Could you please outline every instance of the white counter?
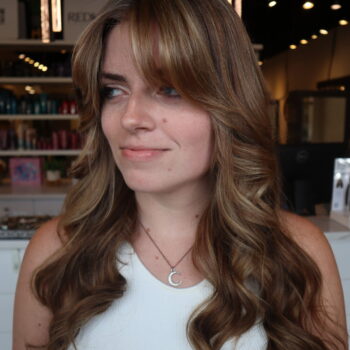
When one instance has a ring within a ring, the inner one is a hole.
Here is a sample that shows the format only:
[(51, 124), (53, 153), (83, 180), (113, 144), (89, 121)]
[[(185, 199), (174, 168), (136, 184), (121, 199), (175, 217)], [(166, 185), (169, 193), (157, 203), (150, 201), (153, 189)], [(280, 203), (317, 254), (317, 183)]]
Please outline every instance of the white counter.
[(29, 242), (29, 240), (23, 239), (10, 240), (8, 239), (1, 239), (0, 242), (0, 249), (25, 249)]
[(334, 220), (333, 220), (328, 216), (311, 216), (306, 218), (310, 220), (324, 232), (329, 240), (340, 239), (341, 239), (350, 235), (350, 228), (347, 227)]

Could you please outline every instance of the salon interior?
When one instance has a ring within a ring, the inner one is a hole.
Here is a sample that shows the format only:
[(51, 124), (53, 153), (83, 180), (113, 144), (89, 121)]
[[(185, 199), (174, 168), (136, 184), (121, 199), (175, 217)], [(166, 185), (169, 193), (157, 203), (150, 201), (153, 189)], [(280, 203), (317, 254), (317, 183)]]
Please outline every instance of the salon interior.
[[(349, 331), (350, 332), (350, 37), (350, 0), (318, 0), (233, 0), (229, 2), (241, 17), (254, 46), (258, 63), (266, 80), (271, 96), (269, 111), (276, 141), (276, 149), (280, 165), (283, 208), (309, 218), (324, 232), (332, 247), (339, 267), (345, 296)], [(79, 121), (71, 77), (70, 58), (75, 42), (82, 31), (107, 0), (0, 0), (0, 282), (0, 349), (10, 350), (12, 323), (12, 305), (18, 272), (25, 249), (36, 228), (44, 221), (59, 214), (65, 195), (74, 182), (68, 170), (72, 161), (79, 155), (82, 141), (79, 136)]]

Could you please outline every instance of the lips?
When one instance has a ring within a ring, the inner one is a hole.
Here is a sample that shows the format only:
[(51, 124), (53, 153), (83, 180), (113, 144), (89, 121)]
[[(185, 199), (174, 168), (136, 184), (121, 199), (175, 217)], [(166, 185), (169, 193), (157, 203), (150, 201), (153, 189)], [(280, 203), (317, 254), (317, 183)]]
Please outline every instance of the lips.
[(150, 160), (158, 157), (168, 150), (168, 149), (139, 146), (128, 146), (124, 147), (121, 147), (121, 152), (122, 156), (130, 160), (141, 161), (146, 160)]

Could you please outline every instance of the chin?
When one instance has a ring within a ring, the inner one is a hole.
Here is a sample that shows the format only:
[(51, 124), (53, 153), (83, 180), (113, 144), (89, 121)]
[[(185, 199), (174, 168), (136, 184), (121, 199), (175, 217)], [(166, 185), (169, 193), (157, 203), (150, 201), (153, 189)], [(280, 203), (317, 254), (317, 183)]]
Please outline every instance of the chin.
[(175, 181), (169, 181), (169, 177), (164, 177), (157, 175), (151, 175), (147, 176), (146, 174), (138, 174), (138, 176), (131, 176), (128, 174), (130, 176), (125, 176), (123, 177), (126, 184), (131, 190), (135, 192), (150, 193), (168, 193), (172, 192), (181, 187), (181, 182)]
[(137, 192), (162, 192), (163, 189), (164, 191), (164, 186), (162, 186), (159, 180), (155, 180), (147, 179), (144, 177), (124, 177), (124, 180), (126, 184), (132, 191)]

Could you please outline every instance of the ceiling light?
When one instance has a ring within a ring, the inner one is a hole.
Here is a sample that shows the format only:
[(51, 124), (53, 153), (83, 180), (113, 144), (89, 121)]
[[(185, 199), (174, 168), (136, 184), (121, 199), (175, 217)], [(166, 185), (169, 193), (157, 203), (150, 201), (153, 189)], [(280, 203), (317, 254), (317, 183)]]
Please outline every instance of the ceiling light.
[(341, 91), (345, 91), (346, 90), (346, 86), (342, 85), (339, 87), (340, 92)]
[(294, 50), (298, 47), (294, 44), (292, 44), (288, 47), (292, 50)]
[(344, 26), (348, 24), (348, 21), (345, 19), (341, 19), (340, 21), (339, 19), (339, 24), (342, 26)]
[(327, 33), (329, 32), (325, 29), (321, 29), (319, 30), (320, 34), (325, 35), (329, 34)]
[(25, 54), (19, 54), (18, 58), (20, 59), (24, 59), (26, 57)]
[(29, 62), (30, 60), (29, 56), (28, 58), (27, 56), (25, 59), (25, 62)]
[(341, 9), (342, 6), (341, 5), (339, 1), (334, 0), (331, 5), (332, 6), (330, 6), (332, 10), (337, 10)]
[(26, 87), (25, 85), (25, 90), (28, 91), (32, 90), (33, 89), (32, 86), (28, 85)]
[(261, 66), (263, 65), (263, 61), (258, 61), (258, 65)]
[(319, 37), (315, 34), (314, 34), (310, 37), (315, 40), (316, 39)]
[(300, 42), (302, 45), (305, 45), (309, 42), (305, 39), (301, 39)]
[(303, 8), (306, 10), (312, 9), (314, 6), (314, 5), (313, 1), (305, 1), (303, 4)]
[(273, 7), (277, 5), (277, 1), (269, 1), (268, 4), (269, 7)]

